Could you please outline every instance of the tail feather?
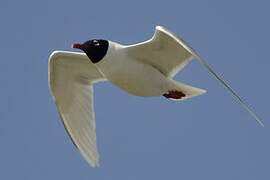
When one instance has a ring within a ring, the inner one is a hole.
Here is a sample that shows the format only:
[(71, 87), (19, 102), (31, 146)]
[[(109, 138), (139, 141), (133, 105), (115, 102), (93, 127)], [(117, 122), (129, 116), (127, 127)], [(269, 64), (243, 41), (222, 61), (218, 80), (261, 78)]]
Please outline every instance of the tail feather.
[(179, 91), (186, 95), (180, 99), (176, 99), (172, 98), (169, 99), (175, 100), (177, 101), (182, 100), (193, 97), (201, 95), (207, 92), (206, 91), (206, 90), (201, 89), (187, 85), (176, 81), (172, 80), (172, 91)]

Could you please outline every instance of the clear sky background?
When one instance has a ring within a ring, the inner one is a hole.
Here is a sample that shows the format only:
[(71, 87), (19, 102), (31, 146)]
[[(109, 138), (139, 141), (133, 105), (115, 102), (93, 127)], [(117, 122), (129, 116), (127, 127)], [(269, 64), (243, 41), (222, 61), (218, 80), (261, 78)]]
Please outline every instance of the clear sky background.
[[(86, 180), (162, 180), (166, 179), (201, 180), (270, 180), (270, 149), (269, 76), (270, 60), (269, 56), (270, 28), (269, 20), (270, 14), (270, 1), (228, 0), (224, 1), (208, 0), (201, 1), (189, 0), (162, 1), (152, 0), (115, 1), (65, 0), (60, 1), (52, 0), (36, 1), (32, 0), (20, 1), (9, 0), (0, 2), (0, 53), (0, 80), (1, 84), (0, 117), (0, 179), (45, 180), (52, 179), (71, 180), (75, 179)], [(169, 101), (163, 97), (151, 98), (134, 97), (107, 82), (95, 85), (95, 105), (97, 129), (98, 147), (100, 154), (100, 168), (91, 168), (82, 157), (72, 143), (64, 129), (48, 88), (48, 57), (53, 50), (72, 50), (70, 44), (96, 38), (108, 39), (124, 44), (136, 43), (150, 38), (153, 34), (156, 25), (162, 25), (177, 34), (190, 44), (210, 65), (223, 76), (265, 123), (265, 128), (261, 127), (228, 91), (198, 62), (194, 60), (176, 76), (176, 80), (208, 90), (205, 95), (179, 102)]]

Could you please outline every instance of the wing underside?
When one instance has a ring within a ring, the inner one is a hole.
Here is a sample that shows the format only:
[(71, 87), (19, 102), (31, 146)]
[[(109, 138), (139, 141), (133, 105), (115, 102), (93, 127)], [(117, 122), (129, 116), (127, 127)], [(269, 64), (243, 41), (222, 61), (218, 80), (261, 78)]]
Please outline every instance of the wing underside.
[(190, 52), (186, 48), (183, 44), (181, 39), (168, 30), (160, 26), (157, 26), (155, 32), (153, 36), (150, 40), (140, 43), (133, 45), (127, 46), (127, 50), (129, 55), (145, 63), (149, 64), (157, 69), (167, 77), (172, 77), (188, 64), (190, 60), (194, 58)]
[(89, 164), (93, 167), (97, 166), (99, 158), (96, 142), (96, 131), (93, 102), (93, 90), (92, 83), (103, 80), (104, 78), (94, 65), (92, 65), (85, 54), (62, 51), (56, 51), (50, 56), (49, 67), (49, 84), (52, 95), (58, 109), (62, 121), (66, 130), (74, 144)]

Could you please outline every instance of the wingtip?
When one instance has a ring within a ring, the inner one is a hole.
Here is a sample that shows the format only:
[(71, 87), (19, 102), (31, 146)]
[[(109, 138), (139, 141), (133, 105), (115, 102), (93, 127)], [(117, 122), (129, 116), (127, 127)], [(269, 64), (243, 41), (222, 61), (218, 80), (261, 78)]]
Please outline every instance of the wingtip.
[(258, 119), (256, 119), (263, 128), (265, 127), (262, 121)]
[(99, 162), (92, 163), (88, 162), (88, 163), (92, 168), (96, 168), (100, 166), (99, 163)]

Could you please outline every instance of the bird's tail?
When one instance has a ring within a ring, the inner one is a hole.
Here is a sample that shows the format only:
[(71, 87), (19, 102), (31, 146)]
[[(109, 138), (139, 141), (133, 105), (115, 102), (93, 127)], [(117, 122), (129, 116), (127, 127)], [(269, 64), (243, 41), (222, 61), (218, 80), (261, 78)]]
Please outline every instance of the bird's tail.
[(206, 91), (206, 90), (201, 89), (184, 84), (183, 83), (172, 80), (171, 83), (172, 87), (171, 92), (172, 92), (176, 91), (184, 94), (183, 97), (179, 98), (170, 98), (170, 99), (178, 101), (178, 100), (182, 100), (193, 97), (201, 95), (207, 92)]

